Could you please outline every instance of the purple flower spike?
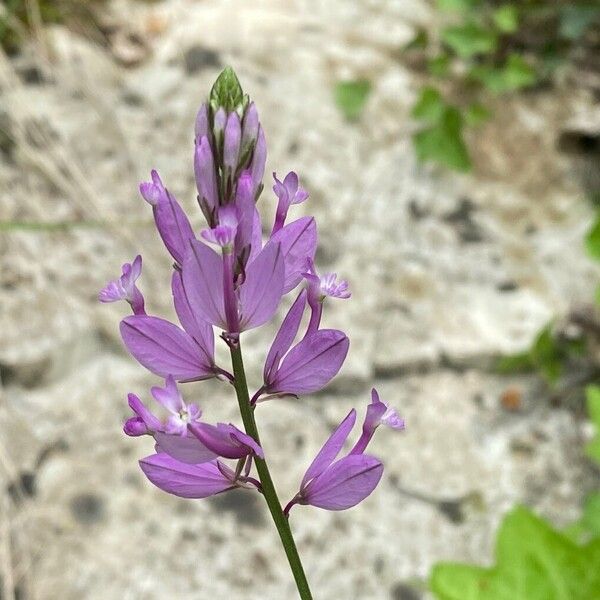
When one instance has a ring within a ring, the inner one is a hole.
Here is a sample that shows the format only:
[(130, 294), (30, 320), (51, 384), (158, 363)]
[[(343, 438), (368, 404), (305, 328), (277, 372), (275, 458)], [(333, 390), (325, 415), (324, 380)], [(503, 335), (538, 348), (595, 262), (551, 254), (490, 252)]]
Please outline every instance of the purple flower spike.
[(347, 456), (334, 463), (322, 473), (311, 481), (300, 493), (297, 504), (306, 504), (332, 511), (346, 510), (358, 504), (371, 494), (379, 482), (383, 473), (383, 465), (377, 458), (361, 454)]
[(99, 293), (99, 300), (104, 303), (109, 303), (121, 300), (126, 300), (130, 305), (135, 315), (144, 315), (145, 313), (143, 296), (137, 287), (135, 282), (140, 278), (142, 267), (142, 257), (138, 254), (130, 265), (130, 263), (122, 264), (122, 273), (121, 277), (108, 283)]
[(403, 430), (405, 427), (405, 422), (398, 414), (396, 410), (381, 402), (377, 391), (374, 387), (371, 394), (372, 400), (368, 406), (361, 436), (356, 444), (350, 453), (355, 454), (363, 453), (374, 434), (376, 429), (382, 424), (387, 426), (395, 430)]
[(275, 220), (272, 232), (272, 235), (281, 229), (285, 222), (289, 208), (293, 204), (298, 204), (303, 202), (307, 199), (309, 194), (299, 184), (299, 180), (297, 174), (291, 170), (286, 176), (283, 182), (276, 178), (276, 173), (272, 173), (275, 182), (273, 189), (278, 198), (278, 203)]
[(188, 247), (188, 241), (195, 238), (191, 225), (185, 213), (178, 202), (164, 186), (157, 172), (153, 170), (151, 173), (152, 181), (140, 184), (140, 191), (145, 200), (153, 206), (153, 213), (157, 229), (167, 249), (177, 263), (181, 264)]
[(212, 496), (236, 487), (233, 471), (217, 461), (196, 465), (181, 463), (167, 454), (159, 453), (146, 457), (140, 461), (140, 467), (149, 480), (156, 486), (167, 493), (186, 498), (194, 498), (198, 499)]
[(199, 420), (202, 413), (199, 407), (194, 403), (186, 405), (174, 379), (170, 374), (166, 379), (164, 389), (156, 386), (151, 388), (151, 392), (156, 401), (164, 407), (170, 414), (164, 429), (165, 433), (170, 434), (177, 434), (183, 436), (187, 435), (187, 427), (189, 423)]
[(254, 439), (231, 424), (218, 423), (216, 426), (205, 423), (193, 423), (189, 425), (189, 431), (207, 448), (219, 456), (231, 459), (238, 459), (253, 455), (264, 458), (264, 454), (262, 448), (256, 443)]
[(275, 393), (302, 394), (315, 392), (321, 389), (337, 374), (345, 359), (349, 348), (349, 340), (343, 332), (330, 329), (323, 329), (308, 335), (292, 348), (284, 358), (280, 366), (271, 376), (265, 387), (265, 391), (269, 393)]
[(207, 349), (199, 347), (197, 341), (177, 326), (161, 318), (143, 315), (124, 318), (120, 326), (121, 335), (125, 345), (134, 358), (149, 370), (158, 375), (164, 377), (171, 375), (178, 381), (199, 380), (215, 376), (215, 370), (214, 363), (209, 359)]

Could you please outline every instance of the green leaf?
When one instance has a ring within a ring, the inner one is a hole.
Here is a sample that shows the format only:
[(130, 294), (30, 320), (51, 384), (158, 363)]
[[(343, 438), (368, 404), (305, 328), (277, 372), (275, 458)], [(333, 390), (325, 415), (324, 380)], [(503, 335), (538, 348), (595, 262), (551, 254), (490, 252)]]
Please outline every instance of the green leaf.
[(427, 30), (419, 28), (416, 33), (412, 40), (406, 44), (402, 49), (406, 51), (415, 50), (420, 50), (424, 49), (428, 46), (429, 42), (429, 36)]
[(445, 11), (465, 11), (470, 9), (480, 4), (480, 0), (437, 0), (437, 5), (440, 10)]
[(488, 54), (494, 52), (497, 46), (497, 38), (494, 32), (487, 30), (472, 22), (463, 25), (448, 27), (442, 33), (442, 40), (459, 56), (463, 58), (469, 58), (477, 55)]
[(559, 35), (570, 40), (578, 40), (595, 21), (600, 20), (600, 8), (589, 5), (581, 5), (579, 6), (568, 6), (563, 8), (560, 13)]
[(453, 563), (444, 563), (434, 566), (430, 580), (431, 590), (439, 600), (589, 600), (600, 597), (600, 539), (585, 545), (578, 545), (563, 534), (556, 531), (545, 521), (537, 517), (525, 507), (517, 507), (504, 518), (497, 535), (496, 552), (496, 565), (491, 568), (483, 568)]
[(564, 355), (563, 349), (559, 345), (555, 339), (552, 332), (552, 325), (548, 324), (538, 335), (533, 344), (530, 353), (531, 359), (534, 364), (551, 384), (555, 384), (562, 372)]
[(431, 87), (425, 87), (422, 91), (420, 96), (411, 113), (414, 118), (432, 123), (439, 122), (441, 119), (447, 107), (439, 91)]
[(480, 125), (491, 118), (492, 114), (490, 110), (484, 106), (478, 103), (473, 103), (475, 104), (470, 105), (465, 113), (465, 123), (470, 126), (476, 127)]
[(488, 65), (480, 65), (473, 67), (470, 72), (470, 76), (481, 83), (492, 92), (497, 93), (503, 93), (529, 87), (536, 84), (538, 79), (535, 69), (526, 62), (523, 58), (516, 54), (511, 54), (502, 67), (496, 67)]
[(428, 61), (427, 66), (428, 71), (432, 76), (437, 77), (443, 77), (447, 75), (449, 71), (450, 65), (450, 57), (446, 54), (442, 54), (433, 58)]
[(581, 523), (585, 531), (590, 533), (594, 537), (600, 537), (600, 492), (595, 492), (588, 496), (585, 501)]
[(471, 167), (471, 163), (467, 148), (463, 138), (463, 120), (459, 111), (453, 107), (446, 106), (437, 122), (416, 134), (413, 139), (419, 161), (432, 160), (450, 168), (460, 171), (468, 171)]
[(244, 94), (240, 83), (234, 70), (230, 67), (226, 67), (220, 74), (213, 85), (210, 93), (209, 100), (212, 109), (216, 112), (220, 107), (224, 108), (227, 113), (241, 109), (244, 103)]
[(600, 213), (596, 219), (594, 223), (588, 232), (585, 239), (585, 246), (588, 253), (591, 257), (597, 260), (600, 260)]
[(590, 385), (586, 387), (586, 403), (588, 412), (590, 419), (596, 428), (596, 436), (586, 446), (586, 453), (593, 459), (598, 462), (600, 462), (600, 386), (594, 385)]
[(372, 87), (370, 81), (363, 79), (358, 80), (338, 82), (335, 87), (334, 92), (335, 103), (347, 120), (354, 121), (358, 119), (368, 99)]
[(492, 16), (493, 21), (499, 31), (503, 33), (514, 33), (519, 28), (519, 14), (517, 8), (513, 5), (509, 4), (505, 4), (496, 9), (493, 13)]
[(508, 374), (528, 372), (535, 370), (535, 365), (531, 357), (530, 351), (523, 352), (501, 357), (496, 364), (496, 370), (502, 374)]

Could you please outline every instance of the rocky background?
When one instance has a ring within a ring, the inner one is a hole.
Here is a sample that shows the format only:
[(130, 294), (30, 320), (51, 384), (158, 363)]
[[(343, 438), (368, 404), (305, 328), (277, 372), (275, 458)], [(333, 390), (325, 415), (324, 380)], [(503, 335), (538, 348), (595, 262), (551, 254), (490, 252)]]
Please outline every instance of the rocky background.
[[(316, 214), (320, 230), (318, 266), (350, 280), (352, 300), (330, 303), (325, 323), (348, 331), (351, 353), (341, 375), (320, 395), (298, 401), (278, 401), (259, 407), (258, 418), (282, 498), (291, 496), (308, 464), (330, 431), (353, 405), (364, 411), (373, 383), (407, 420), (406, 432), (376, 436), (372, 453), (385, 458), (386, 472), (378, 491), (356, 509), (337, 514), (299, 506), (290, 519), (317, 599), (428, 599), (425, 583), (432, 563), (444, 559), (484, 562), (491, 558), (495, 527), (503, 513), (522, 501), (560, 525), (576, 517), (582, 497), (595, 480), (579, 449), (587, 433), (582, 415), (556, 402), (535, 375), (499, 377), (492, 369), (497, 356), (527, 348), (541, 326), (591, 298), (599, 273), (585, 255), (581, 241), (594, 213), (584, 197), (591, 173), (589, 158), (558, 142), (565, 137), (598, 140), (600, 119), (592, 88), (567, 82), (498, 102), (495, 117), (471, 141), (476, 167), (473, 174), (460, 176), (417, 163), (412, 146), (410, 110), (420, 79), (397, 52), (435, 15), (425, 1), (264, 0), (260, 2), (168, 0), (152, 3), (121, 0), (102, 7), (103, 44), (93, 34), (55, 26), (41, 30), (16, 58), (0, 57), (0, 221), (54, 224), (0, 229), (0, 598), (12, 599), (290, 599), (296, 596), (285, 559), (260, 497), (236, 492), (204, 501), (186, 501), (163, 494), (145, 481), (136, 460), (151, 452), (151, 443), (122, 436), (128, 390), (145, 397), (156, 380), (124, 353), (116, 326), (125, 306), (97, 304), (97, 291), (138, 251), (146, 264), (141, 285), (151, 312), (171, 317), (168, 257), (154, 229), (149, 209), (137, 194), (137, 184), (155, 167), (201, 228), (202, 218), (195, 205), (191, 134), (196, 110), (222, 66), (232, 65), (259, 108), (270, 151), (266, 172), (296, 170), (312, 196), (294, 212)], [(347, 124), (331, 99), (335, 81), (367, 76), (375, 86), (359, 122)], [(212, 420), (238, 419), (231, 390), (216, 382), (186, 388)], [(246, 351), (251, 380), (256, 383), (273, 326), (248, 335)], [(267, 176), (261, 206), (272, 211), (275, 202)]]

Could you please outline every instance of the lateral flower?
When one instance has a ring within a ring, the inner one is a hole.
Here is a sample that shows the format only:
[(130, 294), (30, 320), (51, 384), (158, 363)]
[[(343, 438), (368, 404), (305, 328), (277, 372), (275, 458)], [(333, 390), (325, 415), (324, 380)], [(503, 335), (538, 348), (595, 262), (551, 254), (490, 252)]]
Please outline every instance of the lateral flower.
[(288, 503), (284, 511), (287, 515), (295, 504), (307, 504), (328, 510), (343, 510), (353, 507), (370, 495), (377, 485), (383, 473), (383, 466), (380, 459), (363, 453), (376, 428), (383, 423), (397, 430), (404, 428), (404, 423), (395, 411), (380, 401), (377, 392), (373, 389), (371, 403), (368, 407), (363, 428), (363, 434), (353, 449), (340, 459), (336, 460), (356, 421), (356, 412), (353, 408), (327, 440), (307, 470), (302, 480), (299, 493)]
[(126, 300), (130, 305), (135, 315), (144, 315), (145, 313), (143, 296), (136, 284), (141, 274), (142, 266), (142, 257), (138, 254), (131, 263), (126, 263), (122, 265), (122, 275), (117, 279), (109, 282), (99, 293), (99, 301), (105, 303), (110, 303), (121, 300)]
[(298, 175), (292, 171), (287, 174), (282, 182), (276, 177), (276, 173), (273, 173), (274, 183), (273, 190), (278, 198), (278, 203), (276, 211), (275, 221), (273, 226), (272, 235), (282, 228), (285, 222), (289, 208), (293, 204), (298, 204), (303, 202), (307, 199), (309, 195), (307, 191), (299, 185), (299, 180)]

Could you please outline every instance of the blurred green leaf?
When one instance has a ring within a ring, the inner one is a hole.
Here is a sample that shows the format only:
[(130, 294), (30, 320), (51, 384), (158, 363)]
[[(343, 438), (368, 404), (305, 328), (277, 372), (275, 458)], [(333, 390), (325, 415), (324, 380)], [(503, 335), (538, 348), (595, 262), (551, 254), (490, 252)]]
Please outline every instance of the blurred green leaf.
[(469, 58), (477, 55), (488, 54), (494, 52), (497, 46), (497, 38), (495, 33), (483, 28), (474, 22), (470, 22), (465, 24), (446, 28), (442, 33), (442, 40), (459, 56), (463, 58)]
[(499, 359), (496, 365), (496, 370), (502, 374), (508, 374), (535, 371), (535, 365), (531, 357), (530, 351), (525, 351), (525, 352), (504, 356)]
[(495, 93), (502, 93), (516, 90), (531, 86), (537, 83), (538, 79), (535, 69), (528, 64), (523, 58), (516, 54), (511, 54), (502, 67), (497, 67), (486, 65), (480, 65), (476, 66), (471, 69), (470, 76), (479, 82), (491, 91)]
[(596, 461), (600, 463), (600, 386), (594, 385), (589, 385), (586, 389), (586, 400), (587, 408), (590, 419), (596, 428), (596, 434), (593, 440), (587, 444), (586, 449), (587, 454)]
[(441, 54), (429, 60), (427, 66), (428, 71), (432, 76), (437, 77), (443, 77), (447, 75), (451, 64), (450, 57), (446, 54)]
[(600, 539), (584, 545), (579, 545), (555, 530), (545, 521), (537, 517), (526, 507), (517, 507), (506, 516), (501, 524), (497, 535), (496, 552), (496, 564), (492, 569), (454, 563), (440, 563), (434, 567), (430, 580), (430, 588), (439, 600), (588, 600), (600, 598)]
[(581, 522), (585, 531), (592, 535), (594, 537), (600, 537), (600, 492), (595, 492), (587, 497), (584, 504), (583, 515)]
[(464, 115), (465, 119), (465, 123), (469, 126), (477, 127), (483, 123), (491, 118), (492, 114), (490, 110), (481, 104), (475, 103), (468, 107)]
[(445, 11), (464, 11), (472, 8), (480, 4), (481, 0), (437, 0), (437, 5), (440, 10)]
[(578, 40), (594, 22), (600, 20), (600, 7), (590, 5), (576, 5), (563, 7), (560, 13), (560, 19), (559, 32), (562, 37), (571, 40)]
[[(413, 138), (418, 158), (421, 162), (431, 160), (450, 168), (460, 171), (468, 171), (471, 167), (471, 163), (467, 148), (463, 138), (463, 120), (460, 112), (454, 107), (446, 106), (436, 122), (416, 134)], [(431, 114), (435, 114), (435, 105), (429, 107)]]
[(442, 117), (447, 106), (437, 89), (430, 87), (425, 87), (422, 91), (420, 96), (412, 111), (412, 116), (417, 119), (423, 120), (429, 122), (438, 122)]
[(406, 51), (413, 50), (420, 50), (426, 48), (429, 42), (429, 36), (427, 30), (420, 28), (417, 32), (413, 39), (407, 44), (402, 48)]
[(334, 92), (335, 103), (347, 120), (354, 121), (358, 119), (366, 103), (371, 90), (371, 82), (365, 79), (358, 80), (338, 82), (335, 87)]
[(600, 260), (600, 213), (591, 228), (588, 232), (585, 239), (585, 246), (588, 253), (591, 257), (597, 260)]
[(503, 33), (514, 33), (519, 28), (519, 13), (517, 7), (511, 4), (505, 4), (496, 9), (493, 13), (492, 16), (493, 21), (498, 30)]
[(536, 367), (548, 381), (552, 384), (556, 383), (562, 372), (564, 356), (563, 350), (559, 345), (553, 336), (551, 323), (541, 330), (533, 344), (530, 352), (531, 360)]

